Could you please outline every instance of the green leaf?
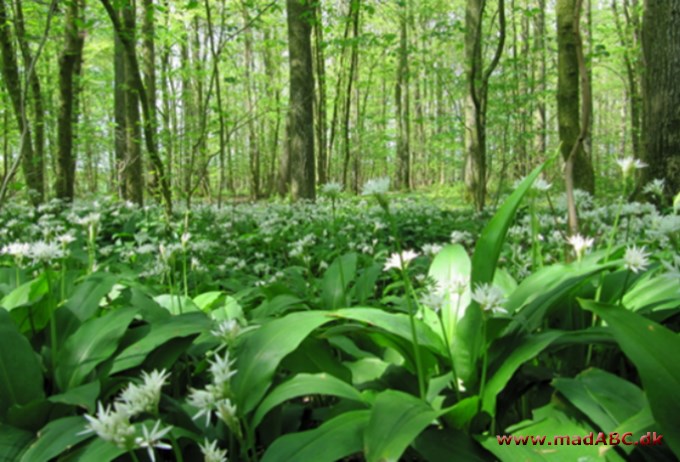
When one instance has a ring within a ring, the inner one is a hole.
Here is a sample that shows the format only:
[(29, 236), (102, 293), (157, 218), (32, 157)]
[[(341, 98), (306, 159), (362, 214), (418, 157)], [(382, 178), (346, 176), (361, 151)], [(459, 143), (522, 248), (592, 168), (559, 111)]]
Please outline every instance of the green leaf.
[(606, 305), (587, 300), (580, 300), (581, 305), (601, 317), (610, 327), (623, 352), (635, 365), (641, 378), (644, 390), (649, 402), (653, 414), (667, 442), (676, 456), (680, 456), (680, 433), (678, 429), (678, 416), (680, 416), (680, 358), (676, 353), (680, 350), (680, 336), (666, 328), (641, 316), (620, 307)]
[(18, 460), (20, 455), (32, 440), (34, 434), (5, 424), (0, 424), (0, 462), (14, 462)]
[(267, 450), (261, 460), (263, 462), (334, 462), (361, 451), (362, 447), (364, 429), (369, 421), (369, 410), (364, 410), (347, 412), (325, 422), (318, 428), (313, 430), (285, 435), (277, 439)]
[(268, 322), (250, 334), (244, 336), (244, 340), (237, 347), (237, 359), (236, 368), (238, 372), (234, 378), (232, 388), (235, 394), (238, 406), (242, 413), (251, 412), (262, 398), (271, 384), (271, 380), (280, 361), (288, 354), (297, 348), (300, 343), (316, 328), (332, 320), (327, 313), (318, 311), (291, 313), (284, 317)]
[(51, 460), (77, 444), (93, 436), (89, 434), (78, 434), (85, 429), (86, 420), (81, 417), (65, 417), (49, 423), (38, 432), (38, 436), (34, 443), (30, 446), (21, 459), (21, 462), (47, 462)]
[(60, 462), (89, 462), (93, 461), (100, 462), (108, 462), (116, 460), (121, 456), (127, 452), (126, 449), (118, 447), (112, 443), (99, 438), (94, 438), (80, 447), (71, 453), (66, 457), (60, 460)]
[[(412, 341), (412, 337), (409, 318), (406, 314), (400, 313), (390, 313), (380, 309), (363, 307), (357, 307), (355, 308), (347, 308), (338, 310), (329, 314), (337, 317), (359, 321), (377, 327), (402, 338), (408, 341)], [(431, 328), (420, 320), (416, 320), (416, 334), (420, 346), (425, 347), (441, 355), (445, 355), (445, 348), (441, 339)]]
[[(595, 368), (584, 371), (574, 378), (554, 378), (552, 385), (557, 390), (573, 405), (598, 426), (602, 431), (611, 432), (623, 421), (640, 412), (647, 404), (644, 394), (637, 386), (630, 382), (600, 369)], [(611, 392), (616, 389), (616, 393)]]
[(540, 353), (563, 334), (558, 331), (550, 331), (543, 333), (530, 336), (522, 340), (520, 344), (514, 347), (507, 356), (500, 359), (501, 364), (500, 366), (486, 384), (482, 398), (482, 410), (488, 412), (491, 416), (495, 416), (496, 406), (496, 398), (505, 387), (520, 366)]
[(183, 295), (162, 294), (153, 298), (154, 301), (174, 315), (190, 312), (201, 311), (199, 307), (194, 302), (192, 299)]
[[(112, 374), (138, 366), (143, 363), (146, 358), (152, 351), (171, 340), (177, 338), (187, 337), (209, 331), (212, 325), (208, 317), (202, 313), (186, 313), (186, 314), (175, 316), (155, 322), (150, 325), (150, 330), (138, 341), (129, 346), (116, 356), (110, 373)], [(139, 329), (146, 328), (146, 326), (138, 328)]]
[(283, 314), (291, 309), (304, 304), (303, 300), (292, 295), (286, 294), (282, 294), (274, 297), (273, 299), (264, 301), (261, 305), (249, 312), (252, 319), (276, 317)]
[(99, 364), (108, 359), (115, 351), (121, 338), (125, 333), (130, 323), (138, 312), (136, 308), (121, 308), (113, 311), (100, 318), (93, 319), (86, 322), (67, 339), (57, 357), (55, 375), (58, 386), (62, 391), (66, 391), (82, 384), (87, 377)]
[(303, 374), (296, 375), (296, 376), (280, 385), (270, 393), (266, 397), (257, 409), (254, 415), (251, 427), (256, 428), (268, 412), (275, 407), (283, 402), (297, 397), (317, 394), (322, 395), (335, 396), (351, 400), (362, 402), (363, 399), (360, 393), (352, 386), (326, 373), (316, 374)]
[(90, 383), (73, 388), (64, 393), (50, 396), (47, 400), (53, 403), (59, 403), (76, 406), (83, 408), (89, 413), (93, 413), (95, 410), (96, 401), (99, 396), (101, 386), (98, 380)]
[(388, 390), (379, 394), (375, 400), (364, 436), (364, 451), (367, 462), (397, 462), (405, 450), (422, 431), (437, 418), (437, 413), (429, 406), (414, 396), (401, 392), (392, 390)]
[(347, 289), (356, 276), (357, 253), (348, 253), (335, 259), (324, 274), (321, 286), (321, 298), (322, 308), (328, 310), (333, 310), (342, 307), (347, 306), (348, 302), (346, 298)]
[(14, 405), (22, 405), (44, 398), (42, 369), (37, 357), (27, 339), (21, 335), (5, 310), (0, 309), (0, 421), (4, 420), (4, 416), (9, 408)]
[(205, 311), (210, 311), (216, 306), (220, 299), (224, 294), (220, 291), (212, 291), (210, 292), (203, 293), (193, 298), (193, 301), (200, 310)]
[(48, 284), (44, 272), (38, 277), (19, 286), (2, 299), (0, 305), (8, 311), (11, 311), (19, 307), (33, 304), (40, 300), (48, 291)]
[(88, 275), (76, 288), (73, 293), (64, 304), (64, 307), (68, 309), (82, 322), (84, 322), (91, 318), (98, 312), (100, 303), (103, 297), (110, 293), (117, 281), (119, 277), (103, 272), (99, 272)]
[[(470, 285), (472, 289), (481, 284), (493, 282), (497, 263), (504, 243), (507, 232), (514, 219), (517, 210), (524, 196), (540, 173), (545, 165), (545, 163), (534, 169), (519, 185), (498, 210), (482, 232), (477, 242), (472, 259)], [(457, 345), (464, 345), (470, 352), (468, 360), (469, 364), (465, 364), (465, 369), (473, 370), (483, 348), (482, 327), (483, 319), (482, 312), (474, 300), (466, 311), (459, 324)], [(464, 379), (469, 378), (469, 374), (460, 373)]]
[(423, 456), (429, 462), (451, 462), (454, 460), (458, 460), (466, 462), (484, 462), (492, 460), (490, 456), (483, 451), (476, 441), (462, 431), (458, 431), (451, 429), (438, 430), (433, 428), (428, 428), (417, 438), (413, 444), (414, 449)]

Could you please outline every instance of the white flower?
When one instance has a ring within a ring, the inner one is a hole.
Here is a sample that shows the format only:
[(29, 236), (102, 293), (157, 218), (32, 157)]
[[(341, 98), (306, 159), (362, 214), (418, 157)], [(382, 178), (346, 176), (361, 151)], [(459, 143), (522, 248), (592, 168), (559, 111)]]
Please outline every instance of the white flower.
[(211, 333), (212, 335), (221, 339), (228, 345), (232, 343), (240, 333), (240, 326), (237, 321), (232, 319), (233, 320), (225, 320), (221, 322), (218, 326), (216, 330), (212, 330)]
[(450, 237), (451, 243), (454, 244), (459, 243), (463, 243), (471, 239), (471, 237), (470, 233), (466, 231), (461, 231), (455, 230), (451, 233)]
[(440, 285), (440, 290), (444, 291), (444, 292), (448, 291), (450, 294), (454, 294), (460, 296), (465, 292), (470, 282), (469, 277), (461, 274), (454, 274), (450, 280), (446, 281)]
[(573, 248), (578, 260), (580, 260), (585, 252), (589, 248), (593, 246), (594, 240), (593, 238), (585, 238), (579, 234), (577, 234), (569, 237), (567, 241)]
[(213, 376), (213, 383), (216, 385), (222, 385), (227, 384), (230, 380), (238, 371), (230, 369), (236, 360), (229, 360), (229, 351), (226, 351), (225, 355), (222, 357), (215, 355), (215, 361), (210, 361), (210, 370)]
[(99, 401), (98, 406), (98, 411), (96, 417), (86, 414), (84, 416), (88, 423), (85, 430), (79, 434), (94, 432), (102, 439), (113, 443), (122, 448), (128, 449), (133, 442), (135, 430), (131, 424), (127, 413), (118, 409), (113, 409), (108, 405), (105, 409)]
[(99, 213), (95, 213), (93, 212), (81, 218), (76, 218), (75, 221), (77, 224), (88, 227), (92, 225), (96, 225), (100, 222), (101, 216)]
[(637, 274), (640, 271), (644, 271), (649, 265), (649, 260), (648, 258), (650, 254), (645, 252), (645, 247), (640, 248), (634, 247), (627, 247), (624, 257), (625, 268)]
[(187, 401), (189, 405), (199, 409), (199, 411), (191, 418), (195, 420), (204, 415), (206, 418), (206, 426), (209, 424), (212, 413), (216, 410), (217, 402), (221, 397), (221, 392), (219, 388), (213, 385), (208, 385), (205, 390), (191, 389)]
[(635, 159), (631, 156), (616, 160), (622, 171), (624, 178), (627, 178), (632, 173), (636, 170), (646, 167), (647, 165), (639, 160)]
[(64, 246), (66, 246), (71, 243), (75, 241), (75, 237), (70, 232), (61, 235), (56, 238), (56, 240), (62, 244)]
[(140, 448), (147, 448), (147, 452), (151, 461), (155, 462), (155, 453), (153, 449), (154, 448), (169, 450), (173, 449), (170, 445), (159, 441), (174, 427), (170, 426), (163, 429), (160, 428), (161, 421), (157, 420), (150, 432), (144, 424), (142, 427), (143, 436), (135, 438), (135, 444)]
[(321, 190), (322, 193), (330, 197), (337, 197), (342, 191), (343, 187), (340, 183), (334, 182), (329, 182), (322, 185)]
[(544, 180), (543, 178), (539, 177), (534, 182), (532, 186), (532, 189), (540, 192), (544, 192), (550, 189), (552, 185), (552, 184)]
[(51, 261), (61, 259), (66, 255), (63, 249), (57, 244), (53, 242), (48, 243), (44, 241), (38, 241), (30, 244), (29, 256), (33, 259), (34, 263), (50, 263)]
[(213, 441), (210, 445), (206, 438), (203, 445), (199, 445), (204, 457), (204, 462), (227, 462), (227, 456), (226, 458), (227, 450), (225, 449), (219, 449), (217, 445), (217, 441)]
[(471, 295), (472, 299), (479, 304), (483, 311), (489, 311), (495, 314), (504, 313), (502, 314), (507, 314), (507, 310), (502, 307), (505, 302), (505, 298), (503, 292), (498, 287), (487, 284), (481, 284), (475, 289)]
[(389, 189), (390, 183), (389, 177), (383, 177), (381, 178), (368, 180), (363, 186), (362, 195), (381, 195), (387, 193)]
[(220, 400), (217, 404), (217, 410), (216, 414), (234, 433), (239, 433), (240, 429), (237, 417), (237, 409), (236, 405), (232, 403), (230, 399), (226, 399)]
[(650, 194), (658, 196), (662, 196), (665, 184), (664, 179), (655, 179), (651, 181), (644, 187), (643, 192), (647, 194)]
[(444, 294), (436, 291), (430, 291), (422, 296), (421, 303), (426, 306), (438, 313), (446, 302), (446, 298)]
[(398, 269), (401, 268), (401, 263), (403, 262), (405, 268), (409, 262), (417, 257), (419, 253), (417, 253), (412, 250), (407, 250), (400, 253), (393, 253), (386, 262), (384, 266), (384, 271), (394, 268)]
[(186, 248), (187, 245), (191, 237), (191, 233), (187, 232), (184, 232), (181, 236), (180, 240), (182, 248)]
[(30, 254), (31, 246), (27, 243), (15, 242), (4, 246), (0, 252), (2, 254), (10, 255), (16, 259), (20, 261), (25, 257)]
[(438, 244), (425, 244), (422, 246), (422, 250), (424, 254), (433, 256), (437, 254), (442, 250), (442, 246)]
[(156, 411), (160, 400), (161, 389), (170, 375), (164, 369), (160, 371), (154, 370), (149, 375), (146, 371), (142, 371), (143, 385), (130, 384), (122, 392), (118, 399), (122, 408), (127, 410), (132, 417), (143, 412), (150, 412), (152, 413)]

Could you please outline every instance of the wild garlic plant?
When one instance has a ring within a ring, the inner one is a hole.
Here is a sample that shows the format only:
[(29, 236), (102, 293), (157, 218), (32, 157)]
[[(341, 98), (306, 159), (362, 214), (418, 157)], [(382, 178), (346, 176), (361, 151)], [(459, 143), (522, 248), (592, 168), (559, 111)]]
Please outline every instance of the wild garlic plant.
[[(155, 370), (150, 373), (142, 372), (141, 384), (129, 383), (115, 399), (112, 404), (104, 406), (101, 402), (97, 402), (97, 412), (93, 415), (85, 414), (86, 423), (85, 429), (78, 434), (87, 434), (94, 433), (100, 438), (111, 443), (128, 452), (133, 461), (139, 461), (136, 451), (144, 448), (152, 462), (156, 461), (155, 449), (174, 450), (178, 461), (182, 461), (183, 457), (176, 442), (173, 446), (162, 440), (169, 438), (175, 439), (170, 433), (173, 427), (169, 425), (163, 426), (159, 413), (159, 404), (161, 397), (161, 391), (170, 375), (166, 370)], [(156, 420), (150, 430), (146, 424), (136, 425), (132, 421), (145, 416), (151, 416)]]

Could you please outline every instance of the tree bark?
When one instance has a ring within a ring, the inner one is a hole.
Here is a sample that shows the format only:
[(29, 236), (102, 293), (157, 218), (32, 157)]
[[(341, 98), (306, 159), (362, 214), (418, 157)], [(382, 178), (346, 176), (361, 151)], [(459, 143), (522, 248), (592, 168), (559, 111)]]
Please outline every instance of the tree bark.
[(644, 95), (644, 127), (646, 147), (645, 152), (648, 167), (644, 171), (644, 178), (648, 181), (656, 178), (665, 180), (665, 194), (669, 199), (680, 190), (680, 88), (677, 83), (680, 79), (680, 3), (673, 0), (645, 0), (645, 9), (642, 30), (642, 39), (645, 68), (643, 81)]
[(59, 76), (60, 106), (58, 118), (58, 169), (55, 188), (57, 197), (70, 202), (74, 199), (76, 158), (73, 145), (74, 137), (74, 129), (78, 121), (78, 109), (76, 105), (77, 81), (80, 72), (83, 54), (84, 37), (79, 27), (83, 19), (82, 13), (84, 8), (84, 0), (71, 0), (66, 6), (64, 49), (59, 62)]
[(579, 140), (582, 131), (581, 122), (581, 103), (579, 97), (580, 82), (579, 65), (577, 50), (580, 35), (575, 29), (575, 15), (580, 14), (580, 10), (576, 10), (578, 0), (558, 0), (557, 5), (558, 61), (558, 78), (557, 101), (559, 132), (561, 144), (561, 153), (566, 163), (573, 151), (573, 174), (572, 179), (574, 187), (594, 194), (594, 174), (591, 162)]
[(411, 178), (410, 122), (409, 77), (408, 23), (409, 13), (409, 2), (403, 2), (399, 17), (400, 29), (400, 38), (396, 85), (395, 86), (395, 99), (397, 130), (397, 164), (396, 187), (400, 189), (407, 190), (410, 188)]
[(291, 195), (293, 200), (304, 199), (315, 200), (314, 116), (313, 98), (315, 85), (312, 63), (311, 38), (311, 18), (313, 18), (313, 8), (310, 1), (302, 0), (286, 0), (289, 47), (290, 87), (288, 142), (290, 160), (291, 182)]

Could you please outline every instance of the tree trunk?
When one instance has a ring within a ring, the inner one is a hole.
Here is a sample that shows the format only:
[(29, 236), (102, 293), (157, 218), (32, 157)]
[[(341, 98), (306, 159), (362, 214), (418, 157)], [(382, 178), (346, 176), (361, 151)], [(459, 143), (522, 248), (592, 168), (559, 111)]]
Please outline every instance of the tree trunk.
[(29, 189), (35, 192), (31, 197), (32, 202), (36, 205), (43, 200), (44, 188), (42, 180), (42, 173), (39, 169), (39, 164), (36, 160), (34, 153), (30, 126), (25, 105), (21, 97), (22, 93), (18, 67), (9, 20), (4, 0), (0, 0), (0, 50), (2, 57), (2, 65), (1, 69), (4, 82), (11, 101), (19, 130), (23, 137), (22, 150), (19, 154), (26, 183)]
[(678, 84), (680, 76), (680, 3), (673, 0), (646, 0), (642, 31), (642, 39), (645, 68), (643, 82), (644, 98), (646, 161), (649, 166), (644, 172), (644, 176), (647, 181), (658, 178), (665, 180), (665, 192), (668, 198), (680, 191), (680, 110), (680, 88)]
[(311, 38), (311, 24), (310, 20), (313, 16), (313, 8), (310, 2), (299, 0), (286, 0), (287, 13), (290, 77), (290, 89), (288, 142), (290, 161), (291, 183), (291, 193), (293, 200), (304, 199), (315, 200), (314, 117), (313, 96), (315, 87), (312, 63)]
[(404, 1), (400, 13), (400, 41), (397, 74), (395, 89), (396, 115), (397, 129), (397, 154), (396, 152), (397, 164), (396, 187), (403, 190), (409, 190), (411, 182), (411, 163), (410, 140), (410, 112), (409, 89), (409, 67), (408, 34), (409, 3)]
[(472, 197), (476, 211), (480, 211), (484, 208), (486, 199), (487, 168), (486, 149), (486, 111), (488, 95), (488, 83), (491, 75), (498, 64), (503, 50), (505, 39), (505, 10), (504, 0), (499, 0), (498, 4), (499, 14), (499, 38), (494, 55), (488, 67), (484, 70), (482, 54), (483, 43), (482, 36), (485, 0), (468, 0), (465, 21), (465, 41), (464, 45), (467, 83), (467, 93), (465, 103), (465, 143), (466, 159), (464, 176), (467, 190)]
[[(345, 99), (343, 119), (343, 148), (344, 154), (342, 176), (342, 183), (348, 190), (348, 177), (349, 165), (351, 154), (350, 127), (350, 119), (352, 100), (352, 88), (355, 83), (358, 63), (358, 45), (357, 43), (359, 31), (359, 24), (361, 4), (361, 0), (350, 0), (350, 15), (352, 26), (353, 41), (352, 41), (350, 57), (350, 67), (347, 79), (347, 85), (345, 95)], [(358, 106), (358, 98), (356, 103)]]
[(77, 82), (73, 81), (78, 79), (81, 66), (84, 40), (78, 25), (82, 23), (82, 13), (84, 6), (84, 0), (72, 0), (67, 6), (66, 12), (64, 49), (59, 62), (60, 69), (59, 74), (60, 106), (58, 120), (58, 169), (55, 188), (57, 197), (70, 202), (74, 199), (76, 158), (73, 147), (74, 135), (74, 128), (77, 124), (78, 118), (78, 111), (76, 105)]
[(574, 188), (583, 190), (592, 194), (594, 190), (594, 175), (591, 161), (586, 154), (579, 139), (581, 133), (579, 88), (580, 84), (579, 65), (577, 49), (579, 39), (574, 28), (575, 20), (575, 7), (578, 0), (558, 0), (557, 4), (558, 46), (558, 87), (557, 92), (559, 133), (561, 144), (561, 151), (564, 162), (568, 161), (574, 147), (579, 142), (573, 156), (573, 180)]
[(171, 215), (172, 211), (172, 198), (164, 167), (156, 148), (155, 138), (155, 134), (151, 120), (149, 103), (144, 86), (140, 71), (135, 49), (134, 35), (129, 32), (121, 22), (118, 17), (116, 11), (112, 5), (110, 0), (100, 0), (113, 24), (114, 28), (124, 47), (126, 59), (129, 66), (129, 70), (132, 74), (132, 79), (133, 87), (138, 95), (144, 117), (144, 135), (149, 156), (160, 178), (161, 190), (164, 201), (165, 209), (167, 215)]
[(126, 105), (125, 50), (117, 34), (115, 34), (114, 41), (114, 136), (114, 144), (116, 164), (116, 180), (119, 199), (129, 199), (127, 186), (125, 181), (127, 165), (127, 147)]
[(317, 170), (318, 182), (322, 184), (326, 183), (328, 179), (327, 170), (326, 126), (327, 111), (326, 106), (326, 79), (324, 49), (323, 28), (323, 21), (320, 1), (315, 4), (314, 39), (314, 59), (317, 86), (318, 90), (316, 100), (316, 134), (318, 154), (317, 159)]
[[(157, 113), (156, 71), (155, 58), (156, 57), (154, 36), (155, 30), (155, 13), (154, 0), (142, 0), (143, 10), (142, 32), (143, 52), (142, 62), (143, 64), (144, 84), (146, 88), (147, 97), (149, 101), (150, 121), (149, 121), (155, 134), (158, 130)], [(149, 173), (149, 189), (156, 198), (160, 199), (159, 183), (157, 173), (152, 167)], [(158, 152), (158, 142), (154, 136), (154, 149)]]

